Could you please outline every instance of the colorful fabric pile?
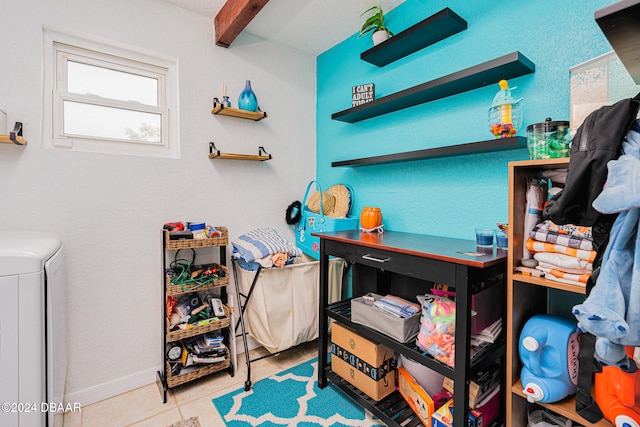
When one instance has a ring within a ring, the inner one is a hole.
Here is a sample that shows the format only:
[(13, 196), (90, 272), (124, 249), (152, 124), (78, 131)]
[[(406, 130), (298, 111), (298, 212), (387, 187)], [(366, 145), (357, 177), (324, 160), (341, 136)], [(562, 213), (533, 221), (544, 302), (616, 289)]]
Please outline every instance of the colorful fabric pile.
[(252, 271), (256, 271), (259, 265), (265, 268), (276, 266), (281, 268), (293, 261), (293, 258), (302, 256), (302, 251), (297, 248), (295, 244), (290, 242), (277, 231), (272, 228), (258, 228), (238, 237), (238, 238), (232, 241), (233, 249), (233, 256), (238, 259), (239, 264), (241, 268)]
[(455, 329), (456, 307), (455, 302), (446, 298), (428, 294), (417, 296), (422, 308), (421, 321), (421, 326), (416, 341), (416, 345), (422, 350), (431, 355), (435, 358), (435, 359), (454, 367), (455, 345)]
[(535, 225), (526, 242), (526, 249), (531, 253), (538, 264), (535, 268), (544, 274), (528, 273), (538, 275), (543, 275), (548, 279), (560, 282), (581, 285), (585, 286), (591, 274), (593, 261), (596, 255), (593, 245), (591, 227), (579, 226), (570, 224), (564, 225), (558, 225), (549, 220), (545, 220)]

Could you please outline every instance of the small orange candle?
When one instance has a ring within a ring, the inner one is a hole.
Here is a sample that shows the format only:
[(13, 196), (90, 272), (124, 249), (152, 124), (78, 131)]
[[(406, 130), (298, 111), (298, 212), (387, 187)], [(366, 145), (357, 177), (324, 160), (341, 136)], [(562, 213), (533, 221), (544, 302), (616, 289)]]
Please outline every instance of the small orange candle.
[(382, 223), (382, 216), (380, 208), (376, 207), (364, 207), (360, 215), (360, 223), (362, 228), (368, 230), (373, 229), (379, 227)]

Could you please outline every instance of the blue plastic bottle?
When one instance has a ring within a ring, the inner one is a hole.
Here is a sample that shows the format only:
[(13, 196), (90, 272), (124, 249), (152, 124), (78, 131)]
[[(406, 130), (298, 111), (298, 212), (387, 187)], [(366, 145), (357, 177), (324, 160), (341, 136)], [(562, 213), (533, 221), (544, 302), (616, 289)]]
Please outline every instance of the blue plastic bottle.
[(576, 323), (563, 318), (544, 314), (531, 317), (526, 323), (521, 333), (519, 345), (519, 352), (523, 367), (521, 373), (521, 380), (525, 394), (529, 402), (556, 402), (576, 392), (578, 369), (578, 357), (579, 343), (577, 337)]

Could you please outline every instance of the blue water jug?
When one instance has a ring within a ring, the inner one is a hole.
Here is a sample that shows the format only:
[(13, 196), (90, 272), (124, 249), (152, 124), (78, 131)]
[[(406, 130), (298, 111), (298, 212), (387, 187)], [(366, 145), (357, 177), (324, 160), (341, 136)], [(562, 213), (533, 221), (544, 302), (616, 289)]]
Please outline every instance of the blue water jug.
[(523, 387), (523, 391), (529, 402), (556, 402), (576, 392), (578, 369), (578, 358), (579, 344), (576, 323), (563, 318), (544, 314), (531, 317), (526, 323), (521, 333), (519, 344), (519, 353), (523, 366), (521, 373), (521, 380)]

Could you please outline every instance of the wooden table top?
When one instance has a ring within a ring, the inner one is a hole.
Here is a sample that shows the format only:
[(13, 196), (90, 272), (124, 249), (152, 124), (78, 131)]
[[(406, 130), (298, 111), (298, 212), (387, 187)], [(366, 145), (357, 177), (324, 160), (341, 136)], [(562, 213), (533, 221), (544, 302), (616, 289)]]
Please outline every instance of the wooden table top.
[(506, 262), (507, 252), (494, 248), (481, 248), (476, 246), (475, 240), (469, 240), (446, 237), (391, 231), (384, 231), (384, 233), (372, 232), (362, 232), (357, 229), (337, 232), (325, 233), (313, 233), (311, 235), (327, 240), (345, 243), (404, 254), (425, 258), (482, 268), (501, 263)]

